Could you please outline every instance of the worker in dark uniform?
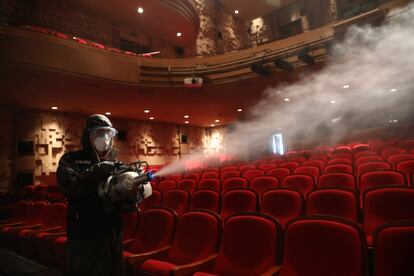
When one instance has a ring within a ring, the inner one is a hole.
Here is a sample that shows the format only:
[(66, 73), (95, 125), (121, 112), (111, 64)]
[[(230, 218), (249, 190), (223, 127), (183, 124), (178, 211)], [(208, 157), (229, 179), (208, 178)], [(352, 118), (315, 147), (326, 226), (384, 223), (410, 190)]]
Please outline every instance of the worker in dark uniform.
[[(59, 162), (59, 166), (57, 170), (57, 181), (59, 186), (68, 200), (67, 228), (68, 274), (77, 276), (108, 275), (123, 275), (122, 248), (122, 225), (121, 208), (112, 202), (99, 197), (97, 190), (100, 183), (105, 180), (114, 172), (116, 165), (115, 152), (112, 146), (116, 132), (108, 118), (99, 114), (89, 116), (86, 122), (86, 126), (82, 134), (82, 150), (70, 152), (63, 155)], [(137, 201), (122, 202), (123, 209), (136, 210), (136, 203), (140, 200), (138, 194)], [(124, 207), (129, 205), (130, 209)]]

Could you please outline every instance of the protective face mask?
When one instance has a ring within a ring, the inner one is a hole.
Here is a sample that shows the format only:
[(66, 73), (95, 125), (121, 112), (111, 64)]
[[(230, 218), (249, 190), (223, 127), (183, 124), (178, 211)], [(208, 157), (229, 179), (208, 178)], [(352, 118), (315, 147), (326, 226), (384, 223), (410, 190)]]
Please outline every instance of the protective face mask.
[(95, 138), (94, 143), (94, 147), (95, 145), (96, 150), (101, 151), (105, 151), (110, 150), (111, 146), (111, 139), (108, 134), (107, 136), (106, 133), (103, 137), (99, 137)]

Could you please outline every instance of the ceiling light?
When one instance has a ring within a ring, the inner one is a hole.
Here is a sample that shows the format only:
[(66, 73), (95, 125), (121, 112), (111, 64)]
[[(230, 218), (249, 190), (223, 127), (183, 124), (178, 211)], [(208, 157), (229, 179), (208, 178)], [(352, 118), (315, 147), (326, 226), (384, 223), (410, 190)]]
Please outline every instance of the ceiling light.
[(181, 32), (177, 32), (176, 36), (179, 37), (183, 36), (182, 35), (182, 33)]
[(216, 124), (217, 123), (221, 121), (218, 119), (215, 120)]
[(399, 121), (395, 119), (394, 118), (393, 122), (396, 123)]
[(238, 107), (237, 112), (242, 112), (243, 111), (240, 107), (239, 109)]
[(213, 127), (216, 125), (214, 124), (209, 125), (212, 127)]
[(345, 89), (350, 88), (350, 85), (347, 84), (342, 87)]
[(139, 11), (137, 12), (141, 14), (145, 11), (144, 10), (142, 7), (138, 7), (137, 11)]
[(144, 113), (149, 113), (151, 111), (149, 110), (144, 110)]
[(152, 117), (149, 117), (149, 120), (154, 120), (156, 118)]
[(389, 92), (396, 92), (398, 90), (394, 88), (393, 88), (389, 90), (391, 91)]
[(335, 100), (331, 100), (330, 102), (331, 104), (335, 104), (337, 102)]
[(107, 112), (104, 114), (108, 115), (111, 115), (111, 112)]
[(237, 14), (240, 12), (237, 10), (235, 10), (234, 13)]
[(53, 110), (57, 110), (59, 108), (55, 106), (52, 106), (51, 109)]
[(184, 115), (184, 118), (187, 118), (185, 119), (189, 118), (189, 115)]
[(185, 121), (185, 124), (188, 124), (189, 122), (190, 121)]
[(285, 102), (289, 102), (290, 100), (290, 98), (285, 98), (284, 100)]

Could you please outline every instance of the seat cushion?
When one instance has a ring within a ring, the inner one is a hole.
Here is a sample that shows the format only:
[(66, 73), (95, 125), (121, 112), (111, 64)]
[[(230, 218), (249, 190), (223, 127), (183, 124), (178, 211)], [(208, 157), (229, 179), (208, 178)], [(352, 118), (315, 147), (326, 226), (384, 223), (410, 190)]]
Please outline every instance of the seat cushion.
[(149, 272), (155, 273), (159, 275), (163, 275), (167, 276), (170, 275), (170, 270), (177, 266), (176, 265), (168, 262), (157, 260), (151, 259), (146, 261), (142, 264), (141, 269), (142, 270)]
[(202, 272), (197, 272), (192, 275), (194, 276), (218, 276), (217, 274), (213, 274)]

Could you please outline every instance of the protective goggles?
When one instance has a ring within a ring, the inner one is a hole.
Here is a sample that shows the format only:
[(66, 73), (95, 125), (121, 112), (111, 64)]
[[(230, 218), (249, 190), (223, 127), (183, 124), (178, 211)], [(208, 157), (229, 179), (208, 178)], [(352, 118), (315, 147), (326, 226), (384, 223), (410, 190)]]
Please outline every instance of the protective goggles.
[(118, 133), (117, 130), (111, 127), (99, 127), (92, 129), (91, 133), (98, 137), (103, 137), (106, 135), (110, 138), (114, 138), (117, 134)]

